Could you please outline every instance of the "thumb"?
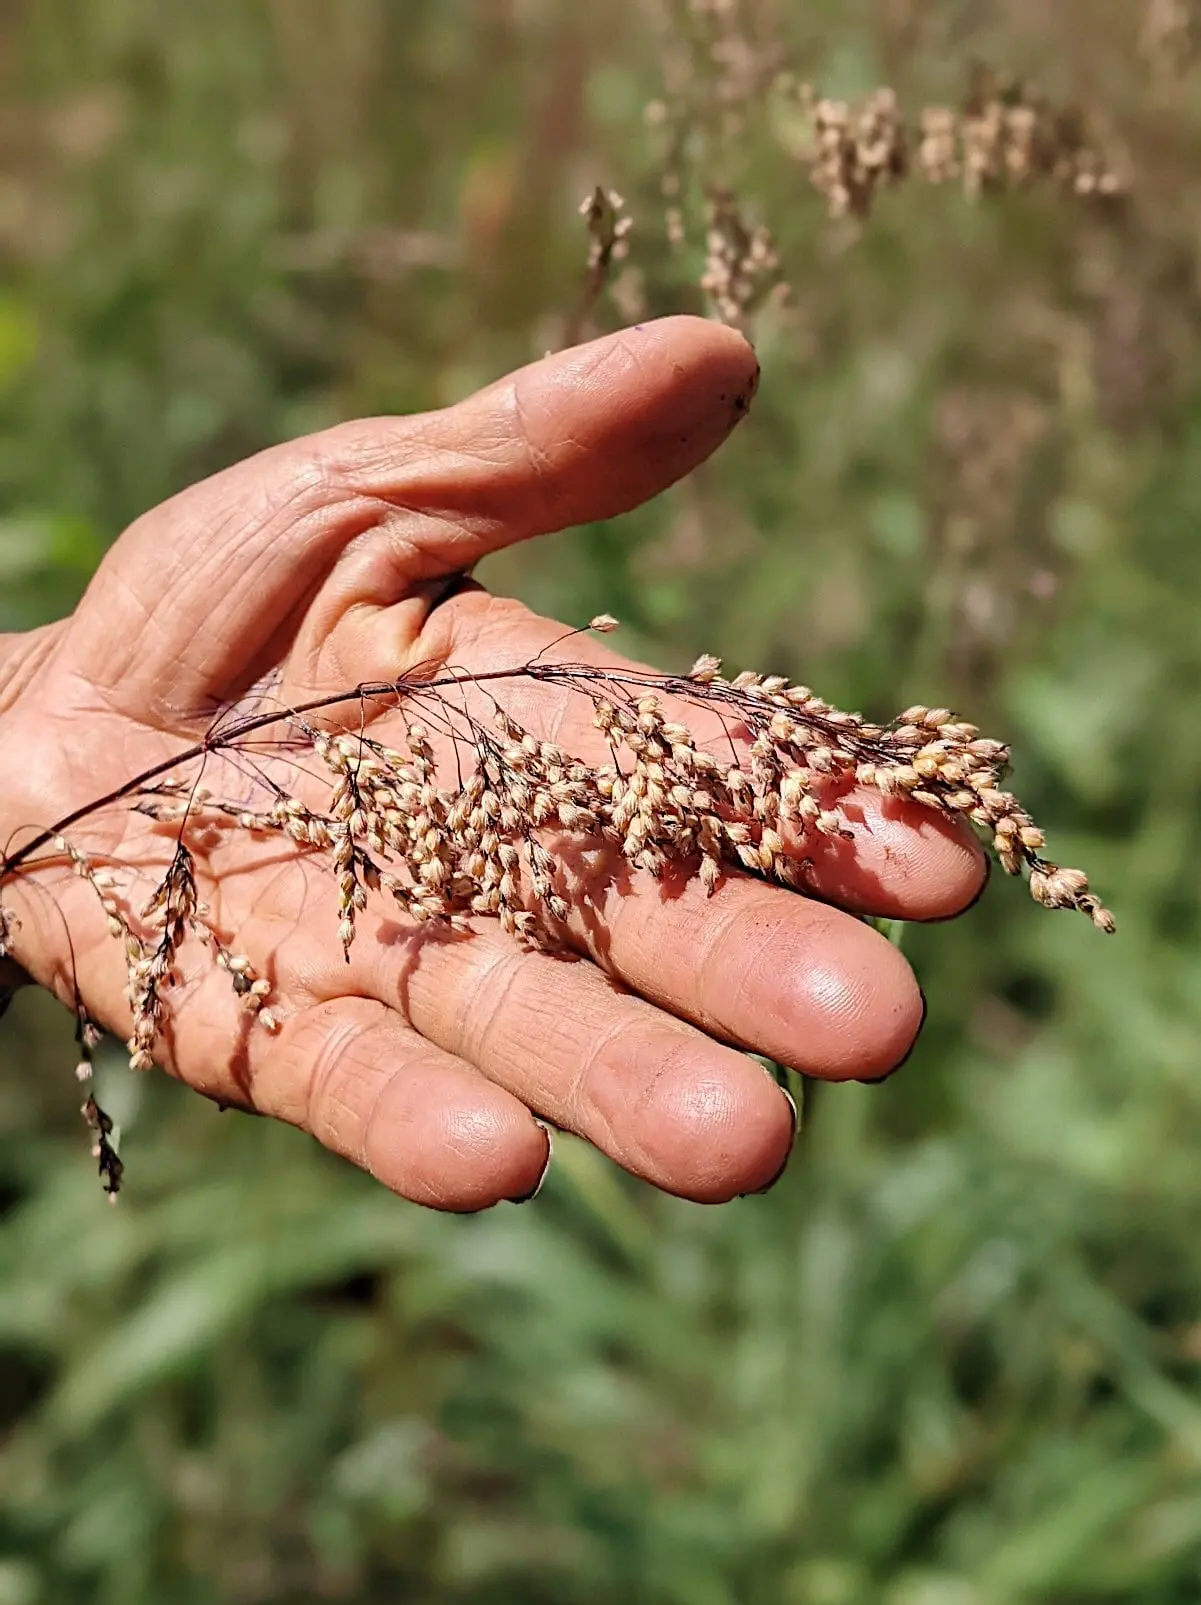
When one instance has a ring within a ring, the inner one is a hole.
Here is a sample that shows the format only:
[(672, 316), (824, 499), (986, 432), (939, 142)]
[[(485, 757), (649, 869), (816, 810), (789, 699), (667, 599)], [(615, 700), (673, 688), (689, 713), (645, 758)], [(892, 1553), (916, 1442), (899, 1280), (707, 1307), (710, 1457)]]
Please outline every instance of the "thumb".
[(329, 631), (351, 607), (392, 605), (426, 581), (467, 569), (488, 552), (532, 536), (618, 515), (654, 496), (709, 456), (747, 410), (757, 382), (757, 360), (741, 335), (701, 319), (679, 317), (632, 328), (531, 364), (450, 409), (430, 414), (357, 421), (266, 451), (184, 492), (137, 521), (109, 553), (72, 622), (68, 645), (73, 669), (131, 716), (165, 724), (246, 686), (283, 655), (299, 629)]

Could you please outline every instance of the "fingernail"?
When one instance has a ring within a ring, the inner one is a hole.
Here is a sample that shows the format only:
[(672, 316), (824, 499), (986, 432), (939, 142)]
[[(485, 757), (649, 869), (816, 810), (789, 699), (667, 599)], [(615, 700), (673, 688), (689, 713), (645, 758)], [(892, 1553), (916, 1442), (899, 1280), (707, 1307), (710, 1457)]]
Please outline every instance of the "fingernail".
[(553, 1156), (553, 1129), (550, 1124), (534, 1115), (534, 1123), (546, 1133), (547, 1149), (546, 1160), (536, 1183), (532, 1189), (525, 1194), (506, 1200), (516, 1205), (524, 1204), (535, 1200), (542, 1189), (550, 1169)]
[(912, 1056), (920, 1040), (928, 1014), (928, 1001), (924, 990), (919, 983), (919, 992), (921, 1004), (921, 1013), (918, 1027), (911, 1044), (896, 1065), (876, 1076), (866, 1076), (850, 1078), (862, 1084), (874, 1086), (881, 1085), (903, 1068)]
[(788, 1104), (791, 1118), (791, 1131), (784, 1157), (777, 1170), (763, 1186), (738, 1195), (742, 1197), (762, 1196), (768, 1192), (780, 1181), (788, 1166), (794, 1146), (799, 1123), (798, 1107), (794, 1098), (787, 1088), (780, 1086), (771, 1071), (765, 1070)]

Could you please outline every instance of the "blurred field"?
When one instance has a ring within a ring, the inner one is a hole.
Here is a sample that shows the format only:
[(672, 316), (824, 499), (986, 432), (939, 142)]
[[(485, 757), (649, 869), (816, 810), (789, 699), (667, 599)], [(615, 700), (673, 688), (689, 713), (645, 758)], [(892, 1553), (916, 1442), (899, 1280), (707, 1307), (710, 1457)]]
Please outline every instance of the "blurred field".
[[(736, 29), (830, 93), (856, 96), (890, 83), (907, 111), (961, 96), (976, 58), (1083, 109), (1131, 175), (1128, 197), (1102, 208), (1044, 188), (979, 200), (914, 182), (881, 199), (865, 227), (828, 221), (770, 96), (692, 154), (775, 234), (794, 301), (755, 324), (765, 377), (753, 416), (717, 461), (651, 509), (496, 559), (485, 579), (575, 623), (604, 608), (627, 620), (629, 648), (674, 667), (702, 650), (801, 677), (831, 699), (884, 716), (911, 701), (948, 702), (1015, 744), (1020, 789), (1065, 862), (1085, 864), (1121, 924), (1111, 941), (999, 884), (959, 925), (905, 933), (931, 1006), (927, 1033), (905, 1073), (882, 1088), (810, 1089), (795, 1165), (773, 1193), (710, 1212), (653, 1195), (567, 1139), (536, 1205), (448, 1221), (394, 1201), (293, 1132), (225, 1115), (164, 1081), (104, 1072), (131, 1173), (119, 1210), (104, 1209), (77, 1113), (68, 1021), (47, 1000), (23, 995), (0, 1029), (0, 1605), (285, 1605), (402, 1600), (413, 1605), (1188, 1605), (1201, 1598), (1201, 79), (1186, 28), (1156, 42), (1147, 29), (1191, 8), (1129, 0), (815, 0), (803, 7), (745, 2)], [(256, 447), (352, 414), (442, 405), (560, 341), (579, 297), (586, 243), (575, 204), (599, 181), (626, 195), (647, 310), (702, 309), (703, 238), (669, 252), (645, 104), (684, 60), (701, 102), (714, 86), (708, 20), (682, 4), (548, 0), (4, 0), (0, 24), (0, 631), (68, 610), (103, 548), (139, 510)], [(588, 316), (596, 330), (622, 319), (608, 298)]]

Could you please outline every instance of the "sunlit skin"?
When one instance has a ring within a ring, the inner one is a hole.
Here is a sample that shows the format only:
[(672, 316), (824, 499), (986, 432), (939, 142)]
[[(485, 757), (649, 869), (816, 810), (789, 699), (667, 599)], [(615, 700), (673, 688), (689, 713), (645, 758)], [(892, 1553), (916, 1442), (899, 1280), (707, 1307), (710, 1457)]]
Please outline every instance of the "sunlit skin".
[[(684, 1197), (713, 1203), (766, 1186), (786, 1163), (795, 1124), (789, 1101), (744, 1048), (829, 1080), (882, 1078), (908, 1055), (923, 1020), (922, 996), (904, 959), (853, 911), (929, 920), (957, 914), (979, 894), (986, 862), (972, 836), (927, 810), (856, 792), (843, 802), (855, 841), (829, 843), (812, 863), (813, 900), (732, 873), (709, 901), (696, 881), (664, 891), (646, 876), (602, 889), (593, 919), (573, 925), (578, 962), (522, 950), (486, 921), (463, 941), (421, 940), (381, 912), (365, 916), (347, 964), (336, 941), (335, 894), (326, 870), (279, 844), (238, 837), (215, 851), (205, 890), (218, 925), (275, 983), (279, 1033), (253, 1029), (208, 953), (186, 944), (160, 1063), (203, 1094), (297, 1124), (410, 1200), (463, 1211), (531, 1194), (548, 1163), (546, 1120), (586, 1137), (636, 1175)], [(113, 547), (73, 617), (36, 632), (0, 638), (0, 840), (20, 839), (198, 739), (207, 709), (233, 702), (266, 679), (287, 704), (395, 676), (430, 660), (479, 671), (529, 660), (565, 628), (470, 584), (446, 596), (446, 580), (502, 546), (630, 510), (681, 478), (718, 448), (748, 409), (759, 377), (753, 351), (738, 334), (699, 319), (673, 318), (623, 332), (535, 363), (442, 413), (355, 422), (266, 452), (190, 489), (138, 520)], [(129, 1030), (123, 957), (85, 886), (51, 872), (1, 889), (21, 920), (15, 953), (31, 977), (69, 999), (73, 972), (90, 1013), (122, 1036)], [(535, 732), (587, 756), (598, 741), (586, 699), (524, 684), (509, 705)], [(118, 811), (80, 828), (79, 844), (129, 863), (162, 862), (163, 836), (149, 821)], [(612, 638), (573, 640), (572, 657), (617, 664)], [(381, 713), (378, 733), (396, 738), (399, 714)]]

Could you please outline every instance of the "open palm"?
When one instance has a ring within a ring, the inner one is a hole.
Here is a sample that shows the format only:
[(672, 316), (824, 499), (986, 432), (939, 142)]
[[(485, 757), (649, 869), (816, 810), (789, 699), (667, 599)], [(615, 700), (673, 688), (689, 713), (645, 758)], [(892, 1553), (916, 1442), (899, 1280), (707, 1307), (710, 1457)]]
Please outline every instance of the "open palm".
[[(221, 841), (203, 866), (215, 924), (274, 981), (279, 1033), (253, 1031), (210, 955), (186, 945), (161, 1063), (198, 1091), (297, 1123), (410, 1199), (464, 1210), (531, 1193), (547, 1165), (548, 1136), (535, 1114), (587, 1137), (636, 1174), (687, 1197), (714, 1202), (767, 1185), (786, 1161), (794, 1127), (790, 1104), (742, 1047), (827, 1079), (881, 1078), (905, 1058), (921, 1024), (922, 998), (905, 961), (874, 931), (838, 908), (920, 919), (953, 915), (977, 895), (985, 865), (976, 843), (944, 818), (864, 792), (844, 807), (855, 840), (831, 843), (809, 868), (817, 900), (731, 875), (710, 901), (696, 884), (667, 899), (649, 878), (603, 888), (588, 926), (572, 923), (580, 963), (522, 949), (487, 922), (467, 941), (433, 942), (370, 910), (347, 964), (336, 941), (328, 874), (279, 842)], [(712, 453), (747, 409), (758, 377), (754, 356), (740, 336), (696, 319), (666, 319), (543, 360), (441, 414), (357, 422), (272, 450), (196, 486), (141, 519), (116, 543), (73, 618), (27, 636), (0, 638), (0, 840), (53, 820), (194, 742), (211, 708), (255, 696), (290, 705), (434, 661), (482, 671), (523, 663), (550, 645), (564, 628), (472, 585), (446, 586), (491, 550), (540, 534), (621, 513), (659, 492)], [(51, 875), (3, 888), (21, 921), (15, 952), (32, 977), (70, 999), (76, 979), (91, 1015), (122, 1034), (128, 1029), (124, 963), (90, 891), (77, 880)], [(511, 689), (513, 713), (537, 733), (587, 757), (597, 741), (589, 707), (559, 689), (525, 684)], [(162, 861), (152, 822), (124, 811), (89, 823), (82, 844), (126, 862)], [(617, 663), (597, 641), (571, 653)]]

